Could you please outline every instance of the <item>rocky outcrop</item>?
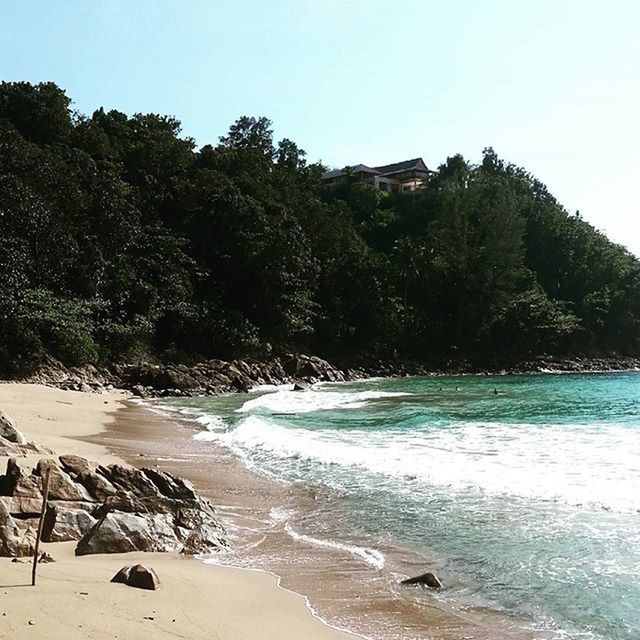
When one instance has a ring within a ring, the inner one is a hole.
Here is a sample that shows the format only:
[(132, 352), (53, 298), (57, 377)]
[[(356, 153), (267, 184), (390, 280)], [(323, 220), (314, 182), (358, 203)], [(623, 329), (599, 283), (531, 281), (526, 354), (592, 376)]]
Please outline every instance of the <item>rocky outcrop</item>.
[(445, 357), (428, 363), (396, 358), (386, 359), (368, 355), (361, 355), (351, 360), (349, 368), (333, 365), (319, 357), (295, 353), (285, 353), (258, 359), (251, 358), (228, 361), (213, 359), (191, 365), (169, 363), (161, 364), (145, 363), (114, 365), (107, 369), (89, 365), (67, 369), (50, 357), (35, 374), (22, 379), (27, 382), (44, 383), (64, 389), (104, 393), (114, 388), (129, 389), (134, 396), (143, 398), (152, 397), (210, 395), (235, 392), (246, 392), (259, 385), (296, 384), (301, 387), (318, 382), (340, 382), (372, 377), (390, 377), (469, 374), (500, 374), (545, 371), (605, 371), (640, 370), (640, 358), (618, 356), (598, 358), (577, 356), (569, 357), (540, 356), (526, 361), (506, 361), (497, 359), (495, 355), (486, 354), (473, 361), (460, 357)]
[(356, 371), (347, 372), (335, 367), (318, 357), (295, 354), (285, 354), (265, 360), (236, 360), (229, 362), (214, 359), (189, 367), (182, 365), (132, 365), (119, 367), (116, 372), (121, 381), (121, 386), (131, 389), (134, 394), (140, 397), (148, 397), (168, 395), (208, 395), (229, 392), (247, 392), (257, 385), (272, 384), (314, 383), (318, 381), (335, 382), (361, 377)]
[(48, 468), (50, 474), (49, 503), (44, 519), (42, 540), (46, 542), (77, 541), (76, 555), (134, 551), (176, 551), (187, 554), (215, 552), (226, 545), (223, 529), (216, 519), (212, 506), (197, 494), (191, 484), (170, 474), (154, 469), (136, 469), (114, 464), (107, 467), (97, 465), (77, 456), (61, 456), (59, 460), (41, 459), (32, 471), (21, 466), (14, 457), (8, 460), (5, 474), (0, 477), (0, 555), (20, 556), (32, 553), (36, 527), (42, 503), (42, 479)]
[(143, 363), (112, 366), (109, 370), (88, 365), (69, 369), (50, 359), (35, 373), (23, 381), (47, 384), (64, 389), (81, 391), (104, 392), (114, 388), (129, 389), (135, 396), (142, 397), (209, 395), (232, 392), (247, 392), (257, 385), (272, 384), (292, 384), (298, 382), (313, 383), (319, 381), (335, 382), (365, 377), (363, 371), (341, 369), (316, 356), (287, 353), (263, 359), (249, 359), (228, 361), (213, 359), (190, 366), (182, 364), (159, 364)]

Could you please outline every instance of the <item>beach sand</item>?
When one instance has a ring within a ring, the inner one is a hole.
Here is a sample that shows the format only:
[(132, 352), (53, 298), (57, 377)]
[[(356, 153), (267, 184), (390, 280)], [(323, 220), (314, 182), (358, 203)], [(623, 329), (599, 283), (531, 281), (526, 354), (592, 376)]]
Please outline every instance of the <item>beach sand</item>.
[[(329, 627), (311, 614), (303, 597), (280, 588), (276, 576), (266, 573), (206, 565), (197, 560), (170, 554), (117, 554), (74, 557), (75, 542), (42, 545), (55, 559), (56, 563), (39, 565), (37, 587), (30, 587), (31, 567), (29, 563), (13, 563), (7, 558), (0, 558), (0, 638), (19, 640), (26, 638), (58, 640), (118, 638), (128, 640), (167, 638), (238, 640), (345, 640), (356, 637)], [(18, 426), (28, 439), (47, 446), (57, 454), (74, 453), (102, 463), (121, 461), (103, 446), (85, 439), (104, 430), (122, 405), (124, 394), (97, 395), (59, 390), (37, 385), (1, 384), (0, 389), (0, 409), (17, 420)], [(146, 591), (110, 583), (110, 579), (122, 566), (139, 562), (154, 568), (162, 585), (158, 591)], [(0, 460), (0, 468), (4, 469), (6, 460)]]

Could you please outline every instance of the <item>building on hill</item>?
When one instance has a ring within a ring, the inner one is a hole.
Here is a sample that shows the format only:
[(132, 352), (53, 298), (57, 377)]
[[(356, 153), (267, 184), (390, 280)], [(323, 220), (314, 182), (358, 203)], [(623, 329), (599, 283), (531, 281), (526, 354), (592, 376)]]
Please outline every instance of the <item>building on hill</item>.
[(372, 167), (362, 164), (326, 172), (321, 179), (328, 184), (336, 184), (350, 175), (387, 192), (411, 192), (423, 187), (431, 172), (421, 158), (413, 159), (376, 167)]

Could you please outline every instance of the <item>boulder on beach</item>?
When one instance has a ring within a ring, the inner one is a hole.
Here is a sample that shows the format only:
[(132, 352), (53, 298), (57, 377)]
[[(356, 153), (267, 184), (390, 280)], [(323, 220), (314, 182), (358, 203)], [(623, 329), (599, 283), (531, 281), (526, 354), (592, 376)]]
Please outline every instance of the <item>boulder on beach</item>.
[(91, 554), (116, 553), (123, 553), (135, 551), (158, 551), (154, 534), (150, 529), (148, 520), (142, 516), (129, 513), (114, 512), (107, 514), (90, 529), (79, 541), (75, 550), (75, 555), (79, 556)]
[(138, 563), (131, 568), (127, 582), (127, 586), (150, 590), (156, 590), (159, 586), (159, 580), (154, 570), (146, 567)]
[(438, 589), (443, 587), (442, 583), (436, 575), (432, 572), (427, 572), (420, 575), (401, 581), (401, 584), (406, 585), (419, 585), (426, 586), (433, 589)]
[(159, 586), (159, 580), (157, 575), (154, 570), (143, 565), (139, 564), (132, 566), (125, 566), (118, 571), (111, 580), (112, 583), (118, 583), (137, 588), (149, 590), (156, 590)]

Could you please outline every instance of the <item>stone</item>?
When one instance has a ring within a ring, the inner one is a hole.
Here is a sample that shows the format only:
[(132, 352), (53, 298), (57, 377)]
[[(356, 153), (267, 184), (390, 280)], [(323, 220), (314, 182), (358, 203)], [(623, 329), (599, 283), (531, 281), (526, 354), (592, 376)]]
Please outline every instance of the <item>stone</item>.
[(37, 498), (2, 496), (1, 495), (0, 500), (4, 505), (6, 509), (12, 516), (23, 517), (39, 517), (42, 506), (42, 498)]
[(92, 498), (101, 502), (110, 496), (114, 495), (117, 491), (115, 487), (102, 475), (90, 470), (83, 471), (76, 476), (76, 482), (80, 483), (87, 491)]
[(38, 563), (54, 563), (55, 559), (48, 553), (47, 552), (43, 552), (38, 560)]
[(149, 478), (138, 469), (115, 464), (107, 466), (108, 475), (107, 478), (111, 483), (117, 487), (128, 491), (137, 496), (149, 496), (157, 494), (157, 488)]
[(195, 501), (197, 497), (195, 490), (189, 482), (159, 470), (146, 468), (142, 468), (141, 472), (155, 485), (162, 495), (171, 499), (178, 500)]
[(15, 458), (8, 458), (5, 475), (0, 476), (0, 495), (18, 497), (24, 497), (37, 498), (41, 497), (40, 479), (24, 473)]
[(143, 565), (137, 564), (130, 568), (128, 578), (126, 582), (127, 586), (149, 590), (157, 590), (159, 587), (159, 580), (154, 570)]
[(310, 384), (306, 382), (300, 381), (297, 382), (293, 384), (293, 391), (305, 391), (309, 390), (310, 386)]
[(174, 370), (170, 370), (166, 373), (170, 383), (168, 386), (181, 391), (190, 390), (198, 387), (198, 381), (192, 376), (185, 372)]
[(16, 523), (7, 511), (3, 503), (0, 503), (0, 556), (9, 557), (23, 557), (32, 555), (35, 547), (36, 532), (32, 527), (28, 526), (24, 532), (20, 531)]
[(58, 458), (65, 472), (75, 479), (79, 475), (82, 473), (91, 471), (91, 465), (85, 458), (72, 454), (65, 454), (67, 455), (62, 455)]
[(46, 512), (43, 525), (42, 538), (43, 542), (56, 542), (75, 541), (80, 540), (83, 536), (89, 532), (96, 523), (96, 519), (91, 516), (87, 511), (75, 509), (67, 509), (58, 505), (53, 506), (49, 506)]
[(23, 445), (27, 443), (25, 436), (17, 429), (17, 423), (11, 418), (1, 411), (0, 412), (0, 436), (8, 441), (19, 445)]
[(54, 461), (42, 459), (38, 463), (33, 473), (43, 479), (48, 468), (50, 473), (49, 480), (49, 499), (54, 500), (83, 501), (92, 501), (92, 498), (84, 487), (74, 482), (71, 477), (64, 472)]
[(128, 580), (131, 569), (131, 565), (129, 565), (121, 568), (113, 577), (109, 582), (115, 583), (126, 584)]
[(148, 397), (148, 393), (145, 387), (139, 384), (131, 386), (131, 390), (132, 394), (137, 397), (144, 398)]
[(435, 589), (439, 589), (443, 586), (441, 582), (435, 574), (431, 572), (426, 572), (426, 573), (401, 581), (401, 584), (406, 585), (422, 585), (431, 588)]
[(114, 511), (118, 511), (126, 513), (136, 513), (140, 514), (148, 511), (147, 506), (138, 498), (131, 493), (120, 488), (116, 493), (107, 497), (104, 501), (93, 513), (95, 517), (100, 518), (105, 514)]
[(4, 438), (0, 436), (0, 456), (5, 457), (24, 457), (25, 454), (23, 450), (24, 445), (20, 445), (11, 442)]
[(148, 520), (141, 516), (128, 513), (108, 513), (89, 530), (79, 541), (74, 552), (78, 556), (102, 553), (122, 553), (134, 551), (157, 551), (154, 533), (150, 529)]

